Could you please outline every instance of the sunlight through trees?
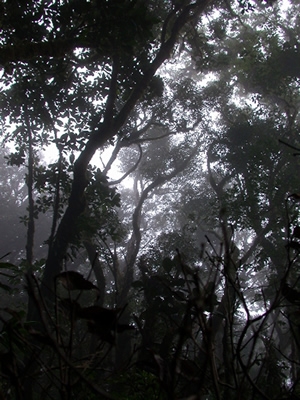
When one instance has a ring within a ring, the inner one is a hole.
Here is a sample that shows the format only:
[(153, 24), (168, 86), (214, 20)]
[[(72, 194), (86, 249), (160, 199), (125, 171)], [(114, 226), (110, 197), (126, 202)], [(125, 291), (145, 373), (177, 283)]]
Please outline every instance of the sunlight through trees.
[(125, 400), (300, 399), (299, 307), (300, 303), (299, 258), (300, 251), (299, 188), (299, 64), (300, 6), (297, 1), (245, 0), (44, 0), (0, 1), (0, 51), (1, 179), (0, 314), (0, 399), (114, 399)]

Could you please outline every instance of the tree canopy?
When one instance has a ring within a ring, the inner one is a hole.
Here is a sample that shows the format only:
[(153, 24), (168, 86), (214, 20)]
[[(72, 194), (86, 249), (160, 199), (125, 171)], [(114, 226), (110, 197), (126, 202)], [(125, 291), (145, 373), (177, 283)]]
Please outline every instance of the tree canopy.
[(0, 309), (0, 397), (12, 399), (58, 398), (149, 399), (296, 399), (300, 397), (299, 374), (299, 317), (300, 289), (298, 276), (300, 243), (299, 200), (299, 5), (296, 1), (122, 0), (55, 0), (22, 1), (0, 1), (0, 105), (2, 137), (1, 163), (2, 213), (0, 217), (3, 240), (0, 256), (0, 289), (3, 295), (3, 304)]

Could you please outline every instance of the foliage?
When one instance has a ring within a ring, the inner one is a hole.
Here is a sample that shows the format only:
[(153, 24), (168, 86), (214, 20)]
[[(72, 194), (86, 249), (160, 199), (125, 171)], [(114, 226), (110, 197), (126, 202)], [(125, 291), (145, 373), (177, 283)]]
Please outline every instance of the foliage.
[[(0, 271), (1, 310), (0, 315), (0, 397), (15, 399), (53, 398), (154, 399), (282, 399), (299, 397), (299, 315), (300, 291), (298, 274), (300, 245), (299, 198), (299, 21), (299, 3), (228, 1), (224, 2), (143, 0), (103, 1), (40, 1), (0, 2), (1, 125), (3, 141), (12, 150), (1, 152), (2, 225), (3, 237)], [(115, 163), (123, 176), (114, 177)], [(26, 243), (21, 243), (20, 237), (26, 234)]]

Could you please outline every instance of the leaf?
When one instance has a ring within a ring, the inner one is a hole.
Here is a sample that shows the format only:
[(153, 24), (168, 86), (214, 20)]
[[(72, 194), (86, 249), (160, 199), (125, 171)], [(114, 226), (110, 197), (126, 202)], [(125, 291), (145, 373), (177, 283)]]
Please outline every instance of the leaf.
[(300, 238), (300, 226), (296, 226), (294, 229), (293, 234), (293, 236), (297, 237), (295, 238)]
[(180, 287), (184, 287), (186, 283), (186, 280), (183, 278), (177, 278), (179, 279), (174, 279), (173, 282), (174, 286)]
[(289, 241), (288, 247), (298, 251), (300, 251), (300, 244), (298, 242), (292, 241), (290, 243)]
[(12, 352), (7, 352), (3, 353), (3, 351), (0, 355), (1, 372), (6, 376), (8, 376), (14, 379), (17, 374), (15, 364), (14, 356)]
[(172, 269), (174, 265), (174, 262), (168, 257), (166, 257), (162, 262), (162, 266), (167, 273), (169, 273)]
[(75, 271), (65, 271), (56, 276), (56, 279), (60, 281), (65, 288), (69, 290), (91, 290), (93, 289), (99, 292), (99, 290), (97, 286), (96, 286), (88, 280), (83, 277), (83, 275)]
[(144, 287), (144, 286), (143, 282), (139, 280), (140, 281), (136, 281), (132, 282), (131, 286), (135, 289), (143, 289)]
[(30, 335), (31, 335), (34, 340), (36, 340), (42, 344), (49, 345), (49, 346), (53, 346), (53, 342), (50, 337), (46, 335), (41, 332), (31, 328), (28, 331)]
[(135, 330), (137, 329), (133, 326), (128, 324), (119, 324), (118, 322), (116, 329), (118, 333), (121, 333), (125, 331)]
[(115, 343), (115, 337), (110, 330), (103, 329), (103, 327), (99, 326), (96, 324), (92, 322), (88, 322), (88, 330), (89, 332), (97, 335), (101, 340), (109, 343), (112, 345), (116, 344)]
[(113, 329), (122, 309), (118, 308), (119, 309), (109, 309), (98, 306), (92, 306), (88, 307), (79, 307), (76, 312), (76, 317), (94, 321), (96, 323), (106, 328)]
[(185, 292), (178, 290), (172, 290), (172, 293), (175, 299), (182, 302), (182, 301), (186, 302), (187, 300), (187, 296)]
[(290, 195), (289, 198), (292, 198), (296, 201), (300, 201), (300, 193), (294, 193)]
[(1, 288), (9, 292), (13, 291), (13, 288), (7, 285), (0, 282), (0, 288)]
[(15, 321), (21, 322), (25, 317), (25, 311), (21, 310), (19, 311), (12, 309), (8, 307), (4, 307), (6, 308), (2, 309), (13, 317)]
[(4, 276), (10, 279), (13, 279), (17, 277), (17, 275), (12, 275), (7, 273), (1, 272), (0, 271), (0, 275)]
[(214, 306), (218, 305), (218, 299), (216, 294), (214, 293), (211, 294), (205, 298), (204, 309), (211, 312), (213, 310)]
[(8, 269), (16, 271), (18, 271), (18, 267), (15, 265), (14, 264), (5, 262), (6, 263), (1, 262), (0, 265), (0, 270), (1, 268), (4, 269)]
[(89, 332), (95, 334), (102, 340), (107, 342), (111, 344), (115, 344), (115, 332), (123, 332), (127, 330), (131, 330), (136, 328), (126, 324), (118, 324), (118, 319), (123, 308), (113, 309), (109, 309), (98, 306), (80, 307), (77, 303), (77, 307), (75, 309), (75, 314), (77, 318), (81, 318), (87, 320), (87, 324)]
[(292, 288), (285, 282), (284, 282), (282, 286), (282, 293), (285, 298), (290, 302), (293, 304), (300, 304), (300, 292)]

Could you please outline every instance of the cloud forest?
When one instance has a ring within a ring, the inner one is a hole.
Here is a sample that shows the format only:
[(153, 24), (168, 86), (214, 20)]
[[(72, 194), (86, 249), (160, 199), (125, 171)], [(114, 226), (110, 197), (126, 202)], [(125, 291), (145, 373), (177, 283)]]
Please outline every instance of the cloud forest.
[(0, 0), (0, 211), (0, 400), (103, 400), (300, 400), (300, 72), (300, 4), (297, 0)]

